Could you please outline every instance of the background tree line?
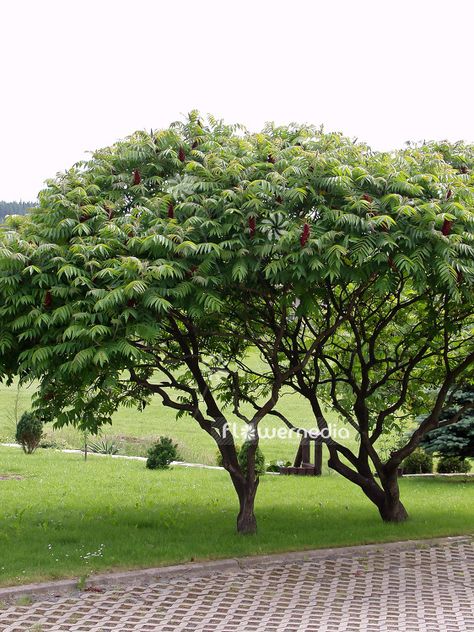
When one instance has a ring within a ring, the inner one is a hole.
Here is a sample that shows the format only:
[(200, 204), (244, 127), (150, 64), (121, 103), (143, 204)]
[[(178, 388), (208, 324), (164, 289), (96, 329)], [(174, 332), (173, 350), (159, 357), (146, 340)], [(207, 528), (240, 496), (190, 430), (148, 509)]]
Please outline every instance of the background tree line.
[(3, 219), (6, 215), (17, 214), (21, 215), (25, 214), (26, 210), (36, 205), (36, 202), (28, 201), (14, 201), (8, 202), (4, 200), (0, 200), (0, 218)]

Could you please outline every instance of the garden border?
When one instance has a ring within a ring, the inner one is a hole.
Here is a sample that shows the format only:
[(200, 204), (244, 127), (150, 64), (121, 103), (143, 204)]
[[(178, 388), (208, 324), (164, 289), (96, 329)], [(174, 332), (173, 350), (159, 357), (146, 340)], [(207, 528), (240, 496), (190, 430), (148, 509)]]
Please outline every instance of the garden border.
[(99, 592), (140, 585), (147, 585), (165, 579), (188, 577), (205, 576), (219, 572), (236, 572), (249, 568), (278, 564), (323, 560), (345, 556), (363, 556), (378, 551), (382, 548), (399, 549), (412, 549), (443, 546), (455, 542), (466, 542), (474, 544), (474, 534), (415, 540), (407, 540), (351, 546), (303, 550), (291, 552), (223, 559), (133, 570), (104, 573), (92, 575), (86, 579), (78, 578), (30, 584), (0, 588), (0, 601), (12, 602), (25, 597), (31, 598), (38, 597), (52, 599), (76, 593)]

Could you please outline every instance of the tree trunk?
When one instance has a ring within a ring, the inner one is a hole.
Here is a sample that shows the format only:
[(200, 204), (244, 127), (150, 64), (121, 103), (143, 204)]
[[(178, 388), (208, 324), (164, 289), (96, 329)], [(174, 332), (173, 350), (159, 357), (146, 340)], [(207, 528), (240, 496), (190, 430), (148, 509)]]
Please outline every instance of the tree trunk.
[(219, 448), (222, 455), (224, 468), (228, 471), (239, 500), (239, 512), (237, 518), (237, 532), (240, 534), (256, 534), (257, 526), (254, 509), (255, 498), (259, 481), (257, 476), (255, 478), (254, 465), (250, 464), (253, 470), (253, 477), (246, 476), (239, 465), (235, 445), (232, 441), (231, 443), (220, 444)]
[(404, 522), (408, 517), (407, 511), (400, 500), (399, 493), (398, 483), (395, 477), (395, 481), (391, 481), (385, 485), (383, 489), (373, 480), (368, 485), (362, 484), (361, 487), (365, 494), (377, 507), (381, 517), (384, 522)]
[(381, 486), (367, 469), (364, 464), (357, 463), (357, 471), (350, 468), (339, 460), (336, 450), (330, 447), (331, 458), (329, 460), (328, 465), (347, 479), (359, 486), (367, 497), (377, 506), (381, 517), (385, 522), (404, 522), (408, 517), (407, 512), (400, 499), (397, 471), (397, 467), (385, 473), (382, 480), (380, 480)]
[(249, 484), (246, 480), (237, 490), (239, 498), (240, 509), (237, 519), (237, 533), (244, 535), (248, 535), (255, 534), (257, 530), (257, 524), (254, 512), (254, 507), (255, 497), (258, 485), (258, 479), (254, 482)]
[(385, 496), (385, 500), (379, 507), (379, 512), (384, 522), (403, 522), (408, 518), (408, 514), (404, 506), (400, 500), (396, 500), (391, 497), (386, 493)]
[(398, 467), (395, 467), (395, 469), (390, 471), (383, 482), (384, 493), (382, 501), (378, 503), (379, 512), (382, 518), (385, 522), (403, 522), (408, 518), (408, 514), (404, 506), (400, 500), (400, 496), (398, 478)]

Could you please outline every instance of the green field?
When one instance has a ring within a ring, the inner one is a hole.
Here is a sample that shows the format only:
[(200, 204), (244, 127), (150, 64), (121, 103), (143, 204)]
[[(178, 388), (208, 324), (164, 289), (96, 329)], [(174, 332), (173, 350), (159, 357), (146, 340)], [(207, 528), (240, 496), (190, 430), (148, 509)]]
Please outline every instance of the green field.
[[(120, 444), (120, 453), (125, 454), (144, 456), (149, 446), (160, 434), (172, 437), (178, 444), (181, 458), (186, 461), (207, 464), (215, 464), (216, 453), (217, 449), (213, 441), (197, 424), (193, 418), (185, 417), (177, 420), (174, 411), (163, 406), (157, 396), (143, 412), (123, 407), (115, 414), (112, 426), (103, 427), (102, 435)], [(34, 387), (19, 389), (0, 385), (0, 442), (10, 442), (14, 440), (16, 420), (24, 410), (29, 408)], [(299, 438), (294, 432), (286, 439), (270, 438), (277, 431), (286, 427), (278, 420), (267, 419), (259, 426), (262, 435), (261, 446), (267, 463), (273, 460), (293, 460), (298, 446)], [(294, 423), (308, 428), (314, 425), (309, 407), (304, 399), (295, 394), (288, 394), (282, 399), (280, 408)], [(45, 429), (48, 438), (54, 438), (59, 447), (81, 448), (83, 444), (83, 436), (72, 427), (53, 431), (52, 424), (46, 424)], [(242, 429), (242, 424), (230, 415), (230, 421), (237, 423)], [(336, 427), (338, 419), (333, 415), (330, 420)], [(350, 438), (347, 443), (354, 443)]]
[(302, 549), (470, 533), (473, 529), (474, 485), (450, 479), (413, 479), (401, 481), (403, 497), (411, 517), (405, 524), (383, 524), (373, 506), (357, 488), (338, 476), (316, 478), (266, 476), (262, 478), (257, 500), (258, 535), (250, 537), (236, 536), (234, 530), (237, 502), (227, 474), (223, 471), (176, 468), (166, 471), (148, 471), (141, 462), (119, 460), (108, 457), (91, 458), (86, 462), (80, 457), (43, 449), (29, 457), (16, 448), (0, 448), (0, 494), (2, 511), (0, 517), (0, 583), (6, 585), (43, 579), (72, 576), (81, 577), (98, 570), (144, 567), (197, 560)]

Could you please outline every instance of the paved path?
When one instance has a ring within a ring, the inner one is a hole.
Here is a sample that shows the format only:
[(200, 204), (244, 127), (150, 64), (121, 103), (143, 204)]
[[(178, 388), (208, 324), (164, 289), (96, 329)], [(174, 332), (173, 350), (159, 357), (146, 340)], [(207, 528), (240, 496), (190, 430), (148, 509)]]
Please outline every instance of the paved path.
[[(114, 455), (93, 452), (88, 450), (88, 456), (95, 457), (106, 457), (116, 459), (134, 460), (143, 462), (147, 461), (147, 457), (133, 456), (129, 455), (113, 454)], [(171, 466), (177, 466), (193, 468), (197, 468), (217, 470), (224, 470), (224, 468), (219, 466), (214, 466), (197, 463), (192, 463), (181, 461), (172, 461)], [(60, 449), (59, 452), (70, 454), (84, 454), (84, 450), (74, 449)], [(16, 443), (0, 443), (0, 447), (21, 448), (21, 445)]]
[(256, 565), (245, 565), (238, 570), (217, 570), (209, 574), (155, 578), (151, 584), (100, 592), (45, 599), (24, 607), (12, 606), (0, 611), (0, 632), (69, 632), (175, 632), (179, 631), (212, 632), (474, 632), (474, 600), (473, 596), (474, 546), (472, 538), (455, 538), (428, 544), (418, 543), (345, 549), (309, 554), (305, 560), (291, 557), (264, 559)]

